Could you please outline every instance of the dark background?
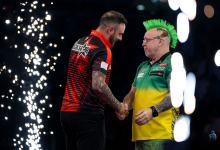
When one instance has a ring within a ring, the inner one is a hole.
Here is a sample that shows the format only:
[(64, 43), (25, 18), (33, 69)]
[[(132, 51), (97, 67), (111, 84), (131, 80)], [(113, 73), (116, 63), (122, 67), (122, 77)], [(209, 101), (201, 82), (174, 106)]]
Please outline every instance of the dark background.
[[(0, 108), (0, 150), (17, 150), (19, 146), (13, 146), (13, 139), (18, 139), (15, 134), (20, 134), (25, 140), (27, 135), (27, 131), (23, 124), (33, 121), (22, 115), (27, 111), (27, 105), (18, 101), (19, 96), (24, 99), (22, 92), (29, 90), (31, 83), (35, 83), (38, 79), (34, 77), (29, 77), (24, 66), (34, 67), (24, 61), (24, 53), (30, 54), (33, 49), (33, 45), (38, 45), (40, 48), (45, 50), (45, 54), (39, 54), (44, 64), (47, 59), (60, 53), (61, 57), (56, 61), (52, 59), (56, 63), (55, 68), (55, 72), (51, 71), (48, 75), (44, 73), (49, 68), (39, 67), (39, 71), (47, 76), (47, 84), (49, 85), (39, 92), (40, 93), (36, 100), (40, 106), (46, 108), (42, 116), (44, 127), (41, 132), (45, 131), (47, 133), (42, 135), (40, 141), (43, 150), (65, 150), (65, 141), (64, 136), (59, 119), (59, 113), (61, 106), (67, 75), (67, 70), (70, 51), (72, 46), (76, 40), (83, 36), (90, 34), (91, 30), (96, 29), (99, 23), (99, 20), (103, 13), (112, 10), (118, 11), (124, 15), (128, 21), (122, 42), (117, 42), (112, 49), (112, 72), (110, 80), (110, 87), (114, 95), (121, 101), (130, 90), (138, 65), (147, 59), (141, 46), (145, 30), (142, 22), (149, 19), (161, 18), (166, 20), (176, 27), (176, 19), (180, 9), (176, 11), (171, 10), (167, 2), (144, 0), (62, 0), (54, 0), (52, 6), (49, 1), (38, 1), (39, 6), (32, 14), (27, 11), (31, 8), (28, 4), (25, 12), (21, 13), (21, 7), (20, 3), (25, 1), (1, 0), (0, 5), (0, 91), (0, 95), (9, 96), (0, 98), (0, 104), (4, 104), (5, 108)], [(190, 31), (188, 40), (184, 43), (178, 43), (175, 49), (170, 49), (171, 53), (179, 52), (183, 55), (184, 63), (188, 72), (193, 72), (196, 76), (196, 111), (191, 116), (191, 125), (190, 136), (187, 141), (179, 143), (174, 142), (167, 146), (166, 149), (220, 149), (219, 141), (212, 143), (207, 140), (211, 130), (215, 130), (218, 137), (220, 137), (220, 86), (220, 68), (215, 65), (214, 60), (214, 56), (216, 52), (220, 47), (219, 37), (220, 33), (220, 16), (219, 12), (220, 8), (220, 2), (216, 0), (201, 0), (197, 2), (197, 17), (192, 21), (190, 21)], [(106, 122), (106, 150), (133, 150), (135, 144), (131, 142), (131, 127), (132, 111), (130, 111), (130, 116), (123, 121), (119, 121), (116, 116), (113, 109), (107, 106), (105, 110)], [(52, 18), (44, 28), (44, 32), (48, 32), (48, 36), (43, 38), (44, 44), (40, 45), (34, 37), (23, 34), (17, 34), (17, 28), (14, 24), (18, 15), (28, 19), (22, 23), (24, 26), (28, 24), (30, 17), (41, 18), (45, 17), (45, 11), (48, 11)], [(207, 18), (204, 13), (204, 9), (205, 5), (212, 5), (215, 11), (213, 18)], [(49, 97), (45, 105), (40, 105), (39, 100), (44, 99), (45, 94)], [(145, 5), (145, 10), (141, 11), (136, 9), (139, 4)], [(14, 75), (18, 75), (18, 82), (13, 84)], [(23, 45), (25, 43), (31, 46), (30, 50), (25, 49)], [(58, 44), (57, 48), (48, 46), (49, 43)], [(27, 81), (20, 89), (20, 80)], [(11, 19), (10, 25), (5, 24), (5, 19)], [(8, 66), (6, 70), (1, 69), (4, 65)], [(45, 8), (41, 7), (41, 3), (45, 3)], [(17, 130), (20, 126), (24, 129), (21, 131)], [(23, 141), (24, 149), (28, 148)], [(8, 40), (4, 40), (4, 36), (8, 36)], [(60, 39), (62, 35), (66, 38), (64, 40)], [(8, 73), (8, 69), (12, 69), (12, 73)], [(50, 103), (54, 106), (52, 108), (48, 107)], [(16, 43), (19, 48), (13, 48)], [(11, 111), (6, 107), (12, 106)], [(50, 134), (51, 130), (55, 134)], [(13, 92), (9, 93), (10, 88)], [(51, 116), (48, 120), (47, 115)], [(6, 115), (9, 119), (5, 120)]]

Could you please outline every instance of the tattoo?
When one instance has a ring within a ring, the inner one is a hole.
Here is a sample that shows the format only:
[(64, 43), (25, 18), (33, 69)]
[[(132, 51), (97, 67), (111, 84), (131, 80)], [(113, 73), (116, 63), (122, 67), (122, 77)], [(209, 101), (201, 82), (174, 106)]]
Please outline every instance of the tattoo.
[(117, 110), (120, 110), (121, 108), (121, 103), (115, 98), (110, 89), (106, 83), (105, 81), (106, 75), (103, 73), (99, 71), (92, 71), (92, 86), (95, 92), (99, 97), (100, 99), (105, 101), (106, 103), (112, 107)]
[(155, 106), (156, 109), (158, 113), (159, 113), (169, 110), (171, 107), (172, 109), (171, 98), (170, 96), (166, 96), (160, 103)]
[(128, 110), (132, 109), (133, 107), (134, 98), (132, 98), (128, 105)]
[(158, 35), (157, 38), (169, 37), (169, 34), (167, 30), (163, 28), (157, 28), (157, 32), (158, 30), (162, 31), (162, 33), (159, 37)]

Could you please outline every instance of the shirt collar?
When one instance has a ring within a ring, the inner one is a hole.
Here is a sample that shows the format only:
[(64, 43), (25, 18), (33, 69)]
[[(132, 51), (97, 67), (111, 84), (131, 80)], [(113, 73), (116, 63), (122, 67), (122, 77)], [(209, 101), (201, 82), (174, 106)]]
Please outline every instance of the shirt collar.
[[(155, 62), (160, 63), (162, 63), (165, 59), (167, 56), (171, 55), (170, 51), (169, 53), (168, 51), (167, 53), (163, 55), (160, 59)], [(152, 60), (150, 59), (149, 63), (151, 64)]]
[(93, 35), (101, 39), (102, 42), (110, 48), (112, 48), (112, 44), (99, 32), (95, 30), (92, 30), (90, 34), (91, 35)]

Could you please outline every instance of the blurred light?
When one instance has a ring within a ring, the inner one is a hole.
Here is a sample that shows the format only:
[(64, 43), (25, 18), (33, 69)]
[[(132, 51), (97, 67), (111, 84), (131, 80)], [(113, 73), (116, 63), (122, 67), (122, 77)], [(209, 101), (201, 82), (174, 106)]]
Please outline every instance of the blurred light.
[(29, 9), (29, 12), (32, 12), (32, 9)]
[(175, 70), (173, 69), (177, 70), (183, 68), (183, 58), (181, 54), (177, 52), (176, 52), (172, 54), (171, 61), (172, 70)]
[(143, 5), (137, 5), (137, 9), (141, 11), (145, 9), (145, 6)]
[(51, 20), (51, 15), (47, 15), (45, 19), (47, 20)]
[(16, 48), (17, 48), (17, 45), (13, 46)]
[(61, 36), (61, 39), (64, 39), (64, 36)]
[(42, 4), (42, 7), (45, 7), (45, 4)]
[(190, 134), (190, 118), (187, 116), (180, 115), (178, 118), (176, 124), (175, 122), (174, 131), (174, 140), (178, 142), (181, 142), (187, 140)]
[(5, 22), (6, 24), (10, 24), (10, 20), (6, 20)]
[(5, 38), (6, 41), (8, 39), (6, 35)]
[(212, 18), (214, 15), (214, 8), (210, 5), (206, 5), (204, 8), (204, 12), (205, 14), (208, 18)]
[(11, 108), (11, 106), (8, 106), (9, 111)]
[(57, 47), (57, 44), (54, 44), (54, 47)]
[(215, 56), (214, 60), (216, 65), (219, 66), (220, 66), (220, 50), (218, 50), (215, 55)]
[(185, 16), (187, 15), (183, 13), (179, 13), (177, 17), (177, 33), (179, 41), (182, 43), (186, 42), (188, 38), (189, 32), (189, 21), (187, 16)]
[(51, 2), (51, 5), (53, 5), (53, 2)]
[(8, 117), (5, 117), (5, 120), (8, 120)]
[(171, 9), (175, 11), (179, 9), (181, 0), (168, 0), (168, 3)]
[(11, 73), (11, 70), (9, 68), (8, 72)]
[(171, 63), (172, 69), (171, 75), (170, 88), (171, 100), (172, 104), (175, 108), (179, 108), (182, 104), (183, 100), (183, 92), (185, 88), (186, 84), (186, 72), (184, 68), (183, 67), (183, 59), (181, 54), (177, 52), (176, 52), (172, 55), (171, 59)]
[(196, 106), (196, 101), (195, 96), (189, 96), (185, 98), (184, 99), (184, 112), (189, 115), (190, 113), (191, 115), (194, 111)]
[(189, 19), (190, 20), (194, 20), (196, 16), (196, 12), (197, 4), (195, 0), (181, 0), (180, 7), (181, 11), (185, 13)]
[(50, 134), (53, 134), (53, 131), (51, 131)]
[(60, 52), (59, 54), (58, 52), (58, 56), (61, 56)]
[(52, 43), (50, 43), (49, 46), (52, 46)]

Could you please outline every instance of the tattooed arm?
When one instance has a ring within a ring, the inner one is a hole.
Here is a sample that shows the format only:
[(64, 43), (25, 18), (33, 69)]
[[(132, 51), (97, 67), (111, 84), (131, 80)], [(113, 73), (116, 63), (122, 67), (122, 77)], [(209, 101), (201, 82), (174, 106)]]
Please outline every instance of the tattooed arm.
[[(135, 114), (135, 116), (136, 116), (138, 117), (134, 119), (135, 123), (137, 123), (139, 125), (143, 125), (149, 122), (153, 117), (152, 115), (153, 113), (151, 108), (145, 108), (147, 109), (142, 109)], [(156, 105), (155, 106), (156, 109), (158, 113), (161, 113), (170, 109), (171, 107), (172, 109), (171, 98), (169, 93), (161, 102)]]
[(122, 104), (115, 98), (110, 89), (106, 83), (105, 81), (106, 75), (103, 73), (99, 71), (92, 71), (92, 87), (93, 89), (99, 97), (121, 114), (122, 113), (124, 113), (124, 105)]
[(168, 110), (173, 107), (171, 101), (171, 99), (170, 92), (162, 101), (155, 106), (156, 109), (158, 113), (161, 113)]
[(123, 101), (124, 104), (125, 102), (128, 106), (128, 110), (134, 109), (133, 108), (134, 97), (135, 95), (136, 87), (132, 86), (131, 90), (130, 91), (125, 97)]

